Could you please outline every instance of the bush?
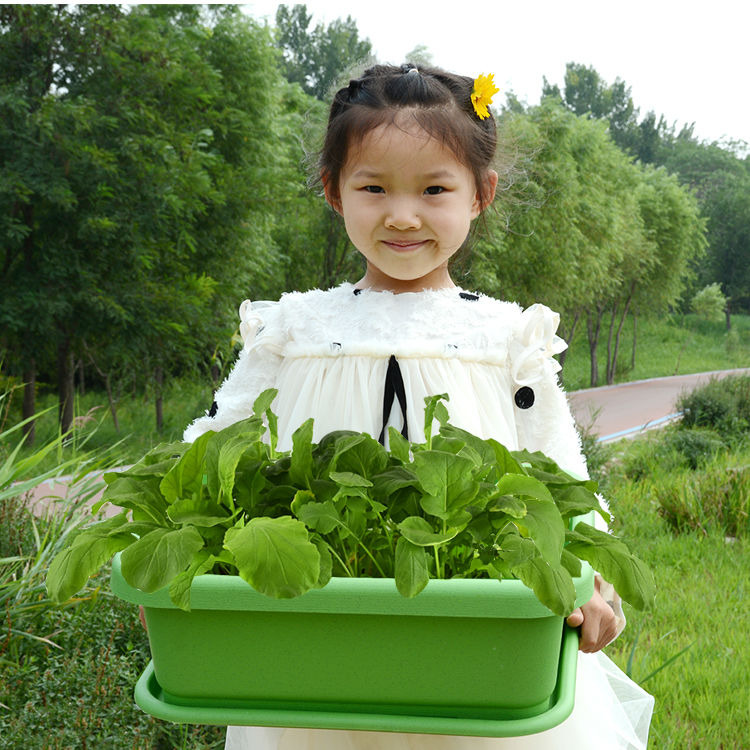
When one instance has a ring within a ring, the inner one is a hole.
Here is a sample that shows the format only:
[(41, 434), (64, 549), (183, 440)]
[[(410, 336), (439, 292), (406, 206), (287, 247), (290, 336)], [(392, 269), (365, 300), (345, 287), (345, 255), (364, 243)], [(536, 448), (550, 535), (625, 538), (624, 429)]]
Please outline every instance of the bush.
[(694, 312), (701, 317), (707, 320), (721, 320), (727, 305), (727, 299), (723, 294), (719, 283), (714, 283), (705, 287), (695, 294), (691, 301), (691, 307)]
[(711, 428), (720, 434), (724, 440), (734, 443), (744, 438), (750, 426), (750, 376), (732, 376), (721, 379), (713, 379), (706, 384), (679, 398), (676, 405), (682, 413), (682, 425), (687, 428), (702, 427)]
[(655, 484), (654, 495), (659, 507), (659, 512), (676, 532), (698, 531), (707, 534), (714, 529), (730, 537), (746, 536), (750, 530), (750, 464), (737, 463), (737, 457), (723, 456), (697, 472), (686, 470), (674, 473), (663, 481)]

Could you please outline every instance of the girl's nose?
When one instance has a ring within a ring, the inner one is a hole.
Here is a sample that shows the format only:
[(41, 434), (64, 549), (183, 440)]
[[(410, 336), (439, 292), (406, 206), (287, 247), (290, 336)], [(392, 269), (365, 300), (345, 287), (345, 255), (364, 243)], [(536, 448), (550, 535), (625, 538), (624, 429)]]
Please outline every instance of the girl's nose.
[(390, 229), (402, 230), (417, 229), (421, 227), (421, 219), (418, 210), (412, 201), (400, 199), (390, 201), (387, 208), (385, 219), (385, 226)]

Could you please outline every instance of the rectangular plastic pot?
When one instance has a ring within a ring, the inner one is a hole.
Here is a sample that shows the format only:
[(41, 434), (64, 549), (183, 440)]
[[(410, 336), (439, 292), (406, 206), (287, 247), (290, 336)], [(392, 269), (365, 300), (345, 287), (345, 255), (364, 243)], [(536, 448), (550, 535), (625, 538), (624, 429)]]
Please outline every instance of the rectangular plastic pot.
[[(487, 730), (446, 732), (444, 719), (486, 722), (515, 722), (546, 713), (556, 700), (564, 619), (548, 611), (519, 580), (432, 580), (416, 598), (406, 599), (399, 594), (392, 579), (333, 578), (326, 587), (293, 599), (275, 600), (258, 593), (237, 576), (204, 575), (195, 579), (191, 592), (192, 611), (188, 613), (172, 606), (166, 589), (149, 595), (129, 586), (122, 577), (118, 555), (112, 565), (112, 589), (121, 599), (144, 605), (153, 659), (153, 676), (162, 702), (183, 709), (176, 720), (205, 722), (205, 710), (228, 709), (232, 724), (246, 712), (248, 723), (312, 726), (321, 724), (258, 719), (283, 713), (356, 716), (433, 717), (443, 733), (487, 734)], [(584, 563), (581, 578), (575, 579), (579, 605), (593, 593), (593, 571)], [(418, 722), (419, 731), (431, 731), (429, 722)], [(342, 727), (329, 720), (324, 726)], [(399, 732), (404, 721), (395, 720)], [(491, 734), (506, 736), (502, 729)]]

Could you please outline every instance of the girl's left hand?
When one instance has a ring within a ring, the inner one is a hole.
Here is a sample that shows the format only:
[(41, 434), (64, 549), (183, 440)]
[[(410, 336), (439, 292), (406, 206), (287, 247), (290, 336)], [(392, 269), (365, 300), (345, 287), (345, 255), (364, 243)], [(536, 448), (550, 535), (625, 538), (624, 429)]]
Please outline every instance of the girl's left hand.
[(597, 575), (595, 579), (594, 593), (590, 600), (581, 607), (574, 610), (567, 618), (567, 624), (572, 627), (580, 627), (580, 635), (579, 650), (588, 653), (592, 653), (602, 649), (617, 636), (617, 621), (613, 609), (600, 594), (600, 581)]

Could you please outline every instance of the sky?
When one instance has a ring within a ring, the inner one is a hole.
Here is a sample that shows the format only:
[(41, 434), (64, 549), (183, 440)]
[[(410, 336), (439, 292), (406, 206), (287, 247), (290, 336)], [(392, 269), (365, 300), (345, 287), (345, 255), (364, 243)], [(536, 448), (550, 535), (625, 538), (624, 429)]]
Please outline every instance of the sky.
[[(593, 66), (608, 84), (619, 78), (631, 87), (631, 96), (642, 117), (651, 109), (679, 127), (695, 122), (695, 135), (702, 140), (734, 139), (750, 142), (750, 57), (749, 53), (750, 3), (727, 0), (634, 0), (615, 2), (608, 0), (461, 0), (455, 3), (424, 0), (309, 0), (305, 4), (317, 23), (353, 15), (361, 36), (369, 38), (379, 61), (400, 64), (416, 45), (426, 45), (436, 65), (468, 76), (492, 72), (502, 92), (512, 90), (519, 99), (533, 105), (538, 102), (545, 75), (548, 81), (562, 86), (567, 61)], [(278, 3), (274, 0), (257, 0), (243, 6), (248, 15), (273, 21)]]

